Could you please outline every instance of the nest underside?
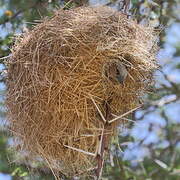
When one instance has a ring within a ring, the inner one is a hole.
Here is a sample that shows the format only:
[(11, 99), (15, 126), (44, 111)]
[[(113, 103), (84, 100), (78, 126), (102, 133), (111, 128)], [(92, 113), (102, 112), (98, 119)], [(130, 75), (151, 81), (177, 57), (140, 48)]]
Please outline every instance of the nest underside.
[[(106, 108), (105, 104), (109, 104), (112, 114), (116, 115), (120, 115), (138, 106), (139, 99), (152, 81), (152, 73), (157, 67), (155, 60), (156, 45), (155, 44), (155, 35), (152, 28), (139, 25), (122, 14), (106, 7), (87, 8), (83, 7), (67, 11), (58, 10), (51, 19), (45, 19), (32, 30), (18, 37), (12, 51), (12, 56), (8, 62), (7, 97), (6, 102), (8, 109), (8, 118), (10, 129), (17, 138), (15, 144), (21, 144), (21, 151), (26, 151), (33, 156), (37, 156), (43, 158), (52, 168), (69, 174), (73, 174), (89, 168), (94, 167), (94, 158), (84, 153), (73, 150), (66, 146), (80, 149), (86, 152), (94, 153), (98, 150), (99, 140), (103, 127), (103, 121), (97, 109), (97, 106), (105, 118), (106, 116)], [(128, 73), (126, 80), (123, 84), (108, 79), (103, 72), (104, 65), (110, 64), (115, 61), (119, 61), (127, 67)], [(110, 124), (106, 133), (111, 137), (116, 131), (116, 126), (125, 121), (119, 120), (114, 123)]]

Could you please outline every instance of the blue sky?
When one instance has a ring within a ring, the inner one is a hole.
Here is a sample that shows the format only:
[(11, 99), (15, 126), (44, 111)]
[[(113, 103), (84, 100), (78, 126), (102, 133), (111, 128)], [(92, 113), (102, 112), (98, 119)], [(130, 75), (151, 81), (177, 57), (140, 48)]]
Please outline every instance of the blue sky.
[(11, 180), (11, 176), (0, 173), (0, 180)]

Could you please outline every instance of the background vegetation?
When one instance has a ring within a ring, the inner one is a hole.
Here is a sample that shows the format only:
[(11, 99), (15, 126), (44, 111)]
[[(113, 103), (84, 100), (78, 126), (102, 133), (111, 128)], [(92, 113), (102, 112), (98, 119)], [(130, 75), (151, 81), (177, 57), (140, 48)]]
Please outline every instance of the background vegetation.
[[(128, 13), (141, 24), (150, 24), (158, 30), (161, 30), (159, 41), (160, 49), (157, 56), (162, 70), (155, 72), (156, 84), (152, 87), (152, 91), (144, 97), (145, 103), (141, 110), (133, 114), (133, 121), (124, 127), (119, 127), (120, 131), (119, 136), (112, 141), (110, 159), (106, 163), (103, 174), (103, 179), (116, 180), (176, 180), (180, 179), (180, 87), (180, 17), (179, 13), (180, 9), (180, 0), (131, 0), (130, 7)], [(115, 8), (123, 12), (124, 3), (129, 1), (115, 0), (70, 0), (72, 1), (62, 0), (0, 0), (0, 68), (1, 72), (0, 77), (0, 90), (1, 94), (0, 99), (0, 172), (1, 174), (0, 179), (4, 180), (9, 178), (16, 179), (35, 180), (54, 179), (50, 171), (42, 165), (32, 162), (21, 161), (21, 157), (10, 150), (9, 146), (12, 142), (12, 138), (6, 130), (5, 121), (6, 110), (4, 106), (4, 95), (6, 88), (4, 84), (6, 71), (2, 57), (10, 55), (10, 48), (13, 43), (14, 35), (17, 35), (26, 30), (33, 27), (37, 22), (37, 20), (43, 17), (52, 15), (53, 11), (59, 8), (67, 9), (78, 6), (87, 5), (104, 4)], [(68, 177), (61, 177), (68, 180)], [(19, 164), (14, 163), (18, 160)], [(4, 174), (10, 176), (2, 176)]]

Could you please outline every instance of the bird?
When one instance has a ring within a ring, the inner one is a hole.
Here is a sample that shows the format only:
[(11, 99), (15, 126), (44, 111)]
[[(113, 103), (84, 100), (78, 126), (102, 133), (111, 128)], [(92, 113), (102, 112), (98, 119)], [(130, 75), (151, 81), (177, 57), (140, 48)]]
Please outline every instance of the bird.
[(107, 79), (113, 82), (114, 82), (124, 85), (124, 83), (128, 74), (127, 68), (126, 67), (123, 63), (118, 60), (114, 59), (116, 60), (112, 60), (105, 65), (104, 70), (104, 74)]
[(117, 65), (116, 76), (117, 79), (119, 83), (123, 84), (128, 74), (127, 68), (126, 68), (124, 64), (123, 66), (123, 64), (119, 62)]

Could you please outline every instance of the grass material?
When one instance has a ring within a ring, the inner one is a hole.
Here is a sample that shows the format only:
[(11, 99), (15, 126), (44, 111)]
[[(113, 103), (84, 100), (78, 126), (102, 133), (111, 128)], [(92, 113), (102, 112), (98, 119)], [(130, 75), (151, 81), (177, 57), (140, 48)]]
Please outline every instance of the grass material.
[[(51, 19), (46, 18), (32, 30), (23, 34), (17, 38), (16, 42), (12, 49), (12, 55), (8, 60), (7, 97), (6, 102), (8, 110), (8, 120), (10, 128), (23, 151), (27, 151), (29, 154), (28, 158), (36, 157), (40, 157), (44, 159), (53, 171), (60, 171), (66, 174), (71, 175), (94, 167), (96, 159), (83, 152), (74, 150), (70, 147), (91, 153), (97, 152), (99, 142), (103, 127), (103, 122), (97, 110), (97, 106), (105, 117), (105, 101), (111, 108), (112, 113), (119, 116), (138, 106), (139, 99), (146, 91), (149, 85), (152, 81), (152, 72), (158, 67), (155, 60), (156, 44), (156, 35), (151, 27), (145, 27), (129, 19), (124, 15), (108, 7), (83, 7), (70, 10), (58, 10)], [(104, 67), (108, 66), (117, 61), (121, 62), (127, 67), (128, 75), (123, 85), (117, 82), (109, 80), (104, 74)], [(116, 127), (124, 121), (119, 120), (109, 125), (108, 132), (109, 136), (115, 135)]]

